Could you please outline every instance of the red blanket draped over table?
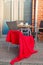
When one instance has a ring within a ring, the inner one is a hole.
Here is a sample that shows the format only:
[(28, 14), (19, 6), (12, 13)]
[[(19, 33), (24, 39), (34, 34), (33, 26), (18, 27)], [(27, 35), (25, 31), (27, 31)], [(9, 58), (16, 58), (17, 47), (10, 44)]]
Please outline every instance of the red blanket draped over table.
[(8, 42), (12, 42), (12, 44), (19, 44), (19, 56), (11, 60), (10, 64), (13, 65), (15, 62), (19, 61), (24, 58), (30, 57), (32, 54), (38, 52), (34, 50), (34, 39), (32, 35), (31, 36), (27, 36), (23, 35), (24, 34), (19, 31), (15, 30), (10, 30), (7, 35), (6, 40)]

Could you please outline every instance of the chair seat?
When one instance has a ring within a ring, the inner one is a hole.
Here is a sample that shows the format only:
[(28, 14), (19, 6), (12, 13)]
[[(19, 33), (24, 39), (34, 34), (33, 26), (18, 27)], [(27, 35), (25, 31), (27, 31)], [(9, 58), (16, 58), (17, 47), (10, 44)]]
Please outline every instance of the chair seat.
[(40, 32), (43, 32), (43, 29), (39, 29)]

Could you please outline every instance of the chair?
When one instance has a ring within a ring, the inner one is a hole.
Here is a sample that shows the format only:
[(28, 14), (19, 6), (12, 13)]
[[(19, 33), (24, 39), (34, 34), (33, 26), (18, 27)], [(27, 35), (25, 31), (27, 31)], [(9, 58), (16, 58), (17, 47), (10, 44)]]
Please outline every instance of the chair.
[[(17, 21), (8, 21), (6, 22), (9, 28), (9, 30), (18, 30), (17, 23)], [(8, 46), (8, 52), (10, 47), (10, 42)], [(16, 44), (16, 46), (17, 46), (17, 45)]]
[(43, 20), (41, 20), (39, 28), (38, 37), (38, 39), (42, 39), (43, 37)]
[(17, 23), (16, 21), (12, 21), (8, 22), (9, 21), (6, 22), (9, 28), (9, 30), (18, 30)]
[[(41, 20), (40, 25), (40, 26), (38, 27), (43, 28), (43, 20), (42, 22)], [(39, 29), (39, 32), (43, 32), (43, 29)]]

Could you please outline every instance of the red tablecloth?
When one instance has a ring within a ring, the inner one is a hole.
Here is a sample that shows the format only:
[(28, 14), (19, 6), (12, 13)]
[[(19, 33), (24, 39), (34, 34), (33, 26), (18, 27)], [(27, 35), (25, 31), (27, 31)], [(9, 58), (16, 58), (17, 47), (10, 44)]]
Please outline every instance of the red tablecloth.
[(38, 52), (34, 50), (34, 40), (33, 36), (26, 36), (24, 35), (19, 31), (14, 30), (16, 31), (12, 30), (10, 30), (7, 35), (6, 40), (8, 42), (12, 42), (12, 44), (19, 44), (19, 56), (15, 58), (12, 60), (11, 60), (10, 64), (12, 65), (16, 62), (24, 58), (30, 57), (32, 54)]

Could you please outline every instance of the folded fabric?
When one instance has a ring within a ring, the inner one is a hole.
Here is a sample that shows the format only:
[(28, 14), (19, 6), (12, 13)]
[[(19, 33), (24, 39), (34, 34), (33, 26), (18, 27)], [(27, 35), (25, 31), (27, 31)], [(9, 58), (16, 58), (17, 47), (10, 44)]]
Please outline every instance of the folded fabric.
[(13, 44), (19, 44), (19, 37), (20, 31), (16, 30), (10, 30), (7, 35), (6, 37), (6, 41), (9, 42), (11, 42)]
[(34, 50), (34, 39), (32, 35), (31, 36), (27, 36), (23, 35), (24, 34), (19, 31), (15, 31), (11, 30), (8, 32), (8, 34), (6, 38), (7, 43), (8, 42), (12, 42), (12, 44), (19, 44), (19, 53), (18, 57), (15, 58), (11, 60), (10, 64), (13, 65), (15, 64), (13, 63), (20, 61), (21, 59), (30, 57), (30, 56), (38, 51)]

